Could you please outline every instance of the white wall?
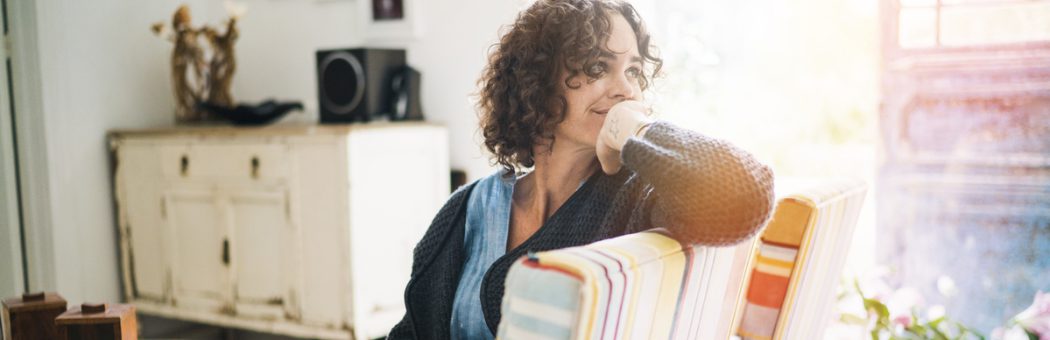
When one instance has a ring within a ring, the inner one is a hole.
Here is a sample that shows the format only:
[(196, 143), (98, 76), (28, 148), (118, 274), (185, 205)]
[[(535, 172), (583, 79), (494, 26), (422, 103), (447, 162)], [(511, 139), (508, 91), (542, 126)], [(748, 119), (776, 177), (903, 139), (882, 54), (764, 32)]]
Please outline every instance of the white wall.
[(423, 75), (423, 98), (424, 108), (430, 120), (444, 123), (451, 128), (450, 140), (452, 153), (451, 166), (467, 171), (469, 180), (485, 176), (496, 170), (489, 163), (488, 154), (484, 149), (473, 102), (477, 79), (485, 64), (489, 47), (499, 40), (498, 30), (503, 26), (512, 23), (517, 11), (524, 7), (525, 0), (489, 0), (445, 1), (423, 0), (423, 9), (425, 14), (424, 37), (409, 47), (409, 62), (420, 67)]
[[(152, 35), (148, 27), (154, 22), (168, 19), (178, 4), (187, 3), (194, 10), (194, 23), (217, 23), (225, 16), (220, 1), (39, 0), (30, 2), (16, 1), (11, 13), (26, 16), (16, 20), (14, 30), (32, 31), (14, 46), (35, 51), (21, 54), (39, 58), (17, 60), (18, 115), (27, 119), (18, 125), (28, 133), (20, 150), (28, 155), (25, 170), (36, 172), (29, 176), (28, 198), (31, 289), (59, 290), (70, 302), (120, 300), (118, 256), (107, 150), (105, 135), (110, 130), (164, 126), (173, 124), (173, 105), (168, 68), (170, 44)], [(314, 51), (322, 48), (359, 46), (362, 42), (357, 16), (358, 0), (245, 0), (248, 10), (241, 23), (241, 38), (237, 44), (238, 66), (232, 91), (237, 100), (254, 101), (269, 97), (303, 101), (309, 112), (286, 118), (283, 122), (317, 122)], [(497, 39), (497, 28), (510, 22), (524, 0), (420, 0), (420, 12), (425, 13), (422, 39), (408, 44), (410, 61), (423, 73), (423, 105), (429, 120), (448, 124), (451, 134), (452, 167), (466, 169), (470, 178), (483, 176), (493, 171), (477, 145), (476, 115), (468, 97), (482, 68), (487, 47)]]
[[(421, 36), (413, 41), (376, 42), (364, 40), (361, 23), (356, 17), (360, 1), (289, 1), (248, 1), (248, 12), (242, 23), (242, 34), (237, 46), (238, 68), (234, 83), (234, 95), (237, 100), (255, 101), (274, 96), (302, 100), (306, 106), (306, 113), (287, 117), (280, 123), (317, 121), (317, 95), (314, 52), (318, 49), (358, 46), (404, 48), (408, 50), (409, 63), (420, 70), (423, 76), (422, 94), (423, 108), (428, 121), (444, 123), (450, 128), (451, 167), (466, 170), (470, 179), (486, 176), (496, 168), (489, 166), (488, 155), (482, 152), (475, 111), (469, 95), (475, 91), (475, 83), (484, 65), (488, 46), (498, 41), (497, 31), (502, 25), (509, 24), (526, 0), (416, 0), (416, 10), (425, 15), (419, 20)], [(277, 49), (285, 49), (280, 53), (266, 53)]]

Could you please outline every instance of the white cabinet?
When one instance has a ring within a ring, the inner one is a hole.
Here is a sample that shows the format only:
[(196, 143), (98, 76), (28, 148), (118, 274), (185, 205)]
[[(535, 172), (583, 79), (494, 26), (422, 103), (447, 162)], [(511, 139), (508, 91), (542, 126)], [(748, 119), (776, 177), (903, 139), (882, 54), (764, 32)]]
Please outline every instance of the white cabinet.
[[(219, 202), (219, 197), (214, 190), (198, 189), (172, 189), (164, 190), (162, 198), (164, 207), (161, 222), (168, 225), (163, 227), (162, 242), (167, 241), (163, 246), (168, 250), (167, 259), (173, 287), (171, 297), (174, 304), (190, 307), (198, 307), (205, 310), (221, 308), (224, 301), (228, 299), (227, 288), (229, 284), (226, 267), (228, 263), (224, 257), (224, 251), (228, 251), (227, 232), (223, 216), (223, 209)], [(133, 248), (134, 254), (157, 251), (162, 249), (145, 249)], [(133, 229), (129, 231), (133, 233), (139, 231)]]
[(413, 123), (377, 123), (364, 125), (277, 127), (243, 129), (224, 127), (114, 132), (110, 137), (115, 163), (115, 193), (117, 202), (125, 295), (142, 313), (265, 332), (315, 338), (372, 338), (384, 335), (403, 315), (403, 290), (410, 274), (412, 249), (449, 193), (448, 136), (441, 126)]

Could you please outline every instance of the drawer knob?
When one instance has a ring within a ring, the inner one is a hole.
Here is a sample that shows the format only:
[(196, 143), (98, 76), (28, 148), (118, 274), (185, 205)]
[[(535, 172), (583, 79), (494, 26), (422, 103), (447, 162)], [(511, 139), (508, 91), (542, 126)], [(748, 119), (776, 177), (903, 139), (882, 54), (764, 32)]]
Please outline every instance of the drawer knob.
[(189, 161), (187, 156), (182, 154), (180, 162), (180, 172), (181, 176), (185, 177), (188, 173)]
[(224, 265), (229, 266), (230, 262), (230, 247), (229, 240), (224, 238), (223, 240), (222, 247), (222, 261)]
[(253, 179), (257, 179), (259, 174), (259, 168), (260, 162), (258, 156), (253, 156), (251, 160), (251, 175)]

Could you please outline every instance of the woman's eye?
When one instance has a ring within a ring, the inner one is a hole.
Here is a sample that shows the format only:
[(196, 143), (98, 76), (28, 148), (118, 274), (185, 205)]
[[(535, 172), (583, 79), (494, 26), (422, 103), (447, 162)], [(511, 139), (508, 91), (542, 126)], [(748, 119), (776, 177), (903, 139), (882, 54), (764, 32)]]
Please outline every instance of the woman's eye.
[(641, 71), (639, 68), (635, 67), (630, 67), (626, 72), (627, 75), (632, 78), (636, 78), (640, 76), (641, 75)]
[(587, 71), (588, 74), (593, 76), (594, 75), (599, 75), (605, 72), (605, 65), (602, 63), (595, 63), (590, 66)]

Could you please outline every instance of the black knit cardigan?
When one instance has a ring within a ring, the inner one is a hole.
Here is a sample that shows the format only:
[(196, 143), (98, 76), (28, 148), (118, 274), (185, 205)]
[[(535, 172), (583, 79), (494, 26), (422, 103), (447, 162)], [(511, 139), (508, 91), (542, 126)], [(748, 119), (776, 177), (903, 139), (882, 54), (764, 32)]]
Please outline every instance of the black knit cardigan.
[[(482, 308), (488, 326), (494, 334), (501, 317), (500, 305), (504, 291), (504, 281), (511, 263), (528, 253), (582, 245), (656, 227), (666, 228), (682, 243), (722, 246), (738, 243), (754, 235), (767, 222), (774, 203), (772, 171), (748, 153), (725, 142), (663, 122), (655, 122), (643, 137), (630, 138), (621, 152), (624, 168), (617, 175), (607, 175), (598, 170), (527, 240), (495, 261), (485, 275), (481, 287)], [(434, 218), (429, 229), (415, 248), (410, 281), (405, 290), (406, 316), (389, 332), (388, 339), (448, 339), (454, 297), (464, 261), (464, 237), (466, 204), (474, 184), (456, 190)]]

